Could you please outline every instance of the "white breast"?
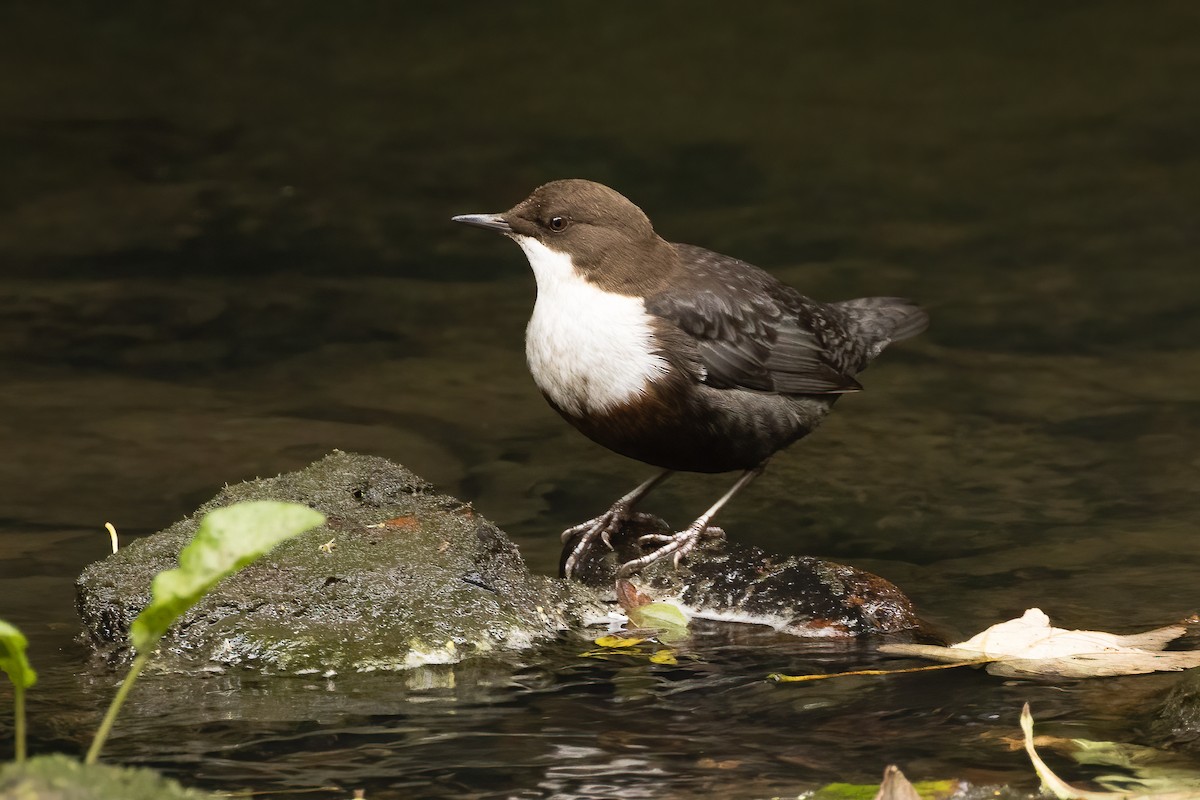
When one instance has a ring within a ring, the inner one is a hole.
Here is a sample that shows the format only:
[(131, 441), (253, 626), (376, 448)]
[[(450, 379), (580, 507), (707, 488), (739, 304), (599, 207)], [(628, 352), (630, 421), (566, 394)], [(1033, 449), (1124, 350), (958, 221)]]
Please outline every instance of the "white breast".
[(577, 273), (568, 255), (552, 250), (531, 237), (513, 236), (529, 260), (537, 282), (537, 299), (526, 333), (526, 357), (536, 385), (560, 408), (575, 415), (609, 410), (635, 399), (646, 391), (648, 382), (668, 372), (667, 361), (653, 352), (651, 321), (641, 298), (609, 293), (593, 285)]

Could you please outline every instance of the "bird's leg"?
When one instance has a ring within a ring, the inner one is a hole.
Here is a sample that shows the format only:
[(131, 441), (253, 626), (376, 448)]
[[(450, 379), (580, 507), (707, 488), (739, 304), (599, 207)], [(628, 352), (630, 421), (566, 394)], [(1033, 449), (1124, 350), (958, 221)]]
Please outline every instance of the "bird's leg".
[(685, 530), (670, 535), (656, 534), (648, 534), (638, 540), (643, 543), (658, 543), (659, 547), (645, 555), (622, 564), (618, 571), (618, 578), (626, 578), (655, 562), (672, 555), (676, 569), (680, 565), (682, 558), (694, 549), (718, 511), (764, 470), (767, 462), (765, 461), (754, 468), (746, 471), (731, 488), (702, 515)]
[(567, 578), (571, 576), (580, 558), (594, 542), (597, 536), (612, 550), (611, 536), (629, 520), (630, 514), (635, 505), (643, 499), (660, 483), (673, 473), (668, 469), (647, 480), (631, 491), (617, 500), (606, 512), (597, 517), (566, 529), (562, 534), (564, 544), (578, 534), (579, 538), (564, 564), (564, 573)]

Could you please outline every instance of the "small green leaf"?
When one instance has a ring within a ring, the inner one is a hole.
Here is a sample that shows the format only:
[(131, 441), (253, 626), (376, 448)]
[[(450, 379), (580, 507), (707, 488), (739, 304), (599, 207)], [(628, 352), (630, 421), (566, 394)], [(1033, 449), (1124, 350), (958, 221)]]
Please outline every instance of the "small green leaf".
[(640, 628), (676, 628), (686, 630), (689, 622), (687, 616), (675, 605), (662, 602), (656, 602), (628, 609), (627, 614), (631, 623)]
[(37, 674), (31, 666), (25, 654), (28, 642), (26, 638), (18, 628), (0, 619), (0, 670), (4, 671), (15, 686), (22, 690), (33, 686), (37, 679)]
[(663, 602), (656, 602), (626, 610), (630, 624), (636, 628), (654, 630), (654, 639), (660, 643), (666, 645), (689, 638), (688, 617), (675, 605)]
[(179, 553), (179, 568), (157, 574), (152, 584), (152, 601), (132, 623), (129, 634), (138, 653), (150, 652), (173, 623), (219, 582), (265, 554), (281, 542), (324, 523), (324, 516), (304, 505), (271, 501), (250, 501), (214, 510), (205, 516), (191, 542)]

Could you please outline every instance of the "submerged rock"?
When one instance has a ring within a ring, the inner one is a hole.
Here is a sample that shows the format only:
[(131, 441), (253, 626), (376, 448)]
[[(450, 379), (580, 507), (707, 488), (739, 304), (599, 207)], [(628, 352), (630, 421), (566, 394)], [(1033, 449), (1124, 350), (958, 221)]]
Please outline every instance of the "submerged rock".
[[(675, 569), (670, 559), (659, 560), (620, 588), (624, 605), (653, 601), (673, 603), (693, 617), (768, 625), (780, 631), (803, 637), (841, 637), (921, 631), (922, 624), (912, 603), (892, 582), (853, 567), (809, 557), (771, 555), (760, 549), (728, 542), (719, 528), (709, 528), (709, 536)], [(637, 540), (642, 535), (671, 533), (664, 521), (649, 514), (638, 514), (612, 538), (614, 553), (597, 546), (585, 554), (576, 570), (580, 581), (599, 590), (613, 587), (617, 564), (645, 554)], [(563, 555), (569, 552), (573, 542), (568, 542)]]
[(305, 503), (327, 515), (327, 524), (290, 540), (217, 587), (182, 619), (162, 641), (156, 667), (187, 671), (238, 664), (270, 672), (301, 674), (403, 669), (426, 664), (453, 663), (474, 654), (528, 648), (582, 622), (585, 616), (602, 612), (593, 594), (579, 585), (529, 573), (516, 547), (503, 532), (459, 500), (440, 494), (409, 470), (380, 458), (336, 452), (300, 471), (230, 486), (188, 518), (86, 568), (77, 581), (77, 607), (85, 627), (85, 637), (99, 652), (120, 657), (127, 652), (128, 626), (148, 601), (152, 576), (175, 565), (179, 551), (192, 537), (202, 516), (214, 508), (245, 500), (269, 499)]
[(1153, 730), (1157, 738), (1166, 746), (1183, 749), (1193, 752), (1200, 752), (1200, 668), (1194, 668), (1184, 673), (1166, 696), (1153, 724)]

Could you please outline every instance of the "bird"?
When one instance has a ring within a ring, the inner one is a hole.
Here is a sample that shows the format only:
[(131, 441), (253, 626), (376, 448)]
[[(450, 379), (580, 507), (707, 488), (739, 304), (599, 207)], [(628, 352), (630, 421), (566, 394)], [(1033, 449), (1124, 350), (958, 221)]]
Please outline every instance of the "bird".
[(927, 311), (903, 297), (869, 297), (822, 304), (747, 262), (694, 245), (669, 242), (658, 235), (644, 211), (613, 188), (582, 178), (547, 182), (506, 212), (453, 216), (452, 221), (501, 233), (516, 242), (526, 257), (536, 280), (536, 298), (526, 331), (526, 358), (534, 383), (554, 410), (589, 439), (619, 454), (657, 467), (660, 471), (618, 499), (605, 513), (563, 531), (563, 542), (575, 541), (562, 570), (569, 579), (597, 538), (611, 549), (611, 537), (631, 520), (639, 503), (674, 472), (717, 473), (741, 471), (733, 486), (687, 527), (671, 534), (651, 534), (638, 541), (649, 552), (619, 565), (618, 578), (628, 577), (669, 556), (676, 569), (697, 546), (720, 510), (763, 471), (774, 454), (815, 430), (841, 395), (862, 390), (856, 376), (890, 343), (915, 337), (929, 326)]

